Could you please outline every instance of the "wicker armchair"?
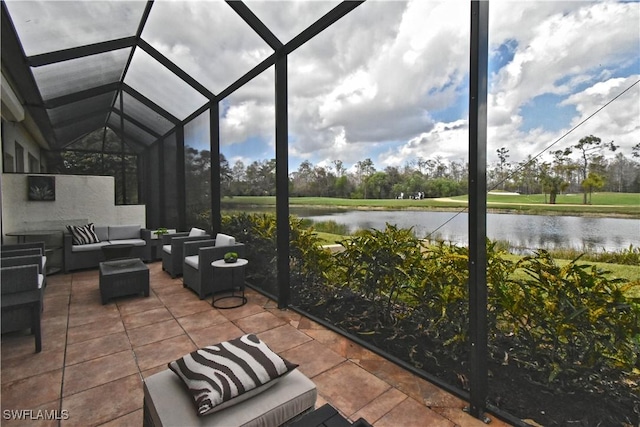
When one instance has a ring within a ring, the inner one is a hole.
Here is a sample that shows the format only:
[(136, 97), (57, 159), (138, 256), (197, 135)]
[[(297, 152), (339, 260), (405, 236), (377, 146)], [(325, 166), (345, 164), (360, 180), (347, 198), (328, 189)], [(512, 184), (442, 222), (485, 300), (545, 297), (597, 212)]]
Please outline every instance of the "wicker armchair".
[[(8, 252), (5, 256), (0, 257), (0, 268), (8, 267), (21, 266), (34, 264), (37, 266), (37, 270), (38, 278), (42, 288), (46, 287), (46, 275), (44, 265), (44, 257), (38, 253), (36, 253), (29, 255), (25, 255), (22, 253), (18, 256), (8, 256)], [(22, 250), (17, 252), (23, 252)]]
[(2, 244), (0, 249), (2, 253), (10, 251), (19, 250), (31, 249), (36, 248), (40, 249), (43, 256), (45, 253), (45, 243), (41, 241), (37, 242), (30, 242), (11, 244)]
[(187, 242), (189, 242), (212, 239), (210, 235), (201, 230), (199, 235), (194, 235), (193, 228), (191, 232), (181, 232), (164, 235), (162, 237), (162, 268), (171, 275), (173, 279), (183, 274), (183, 262), (184, 258), (183, 245)]
[(45, 255), (45, 242), (25, 242), (27, 243), (9, 244), (3, 244), (0, 248), (0, 257), (3, 258), (38, 255), (42, 256), (42, 270), (46, 272), (46, 264), (47, 258)]
[(30, 329), (35, 336), (36, 353), (42, 351), (41, 334), (41, 317), (44, 287), (43, 275), (39, 273), (41, 269), (39, 262), (23, 265), (5, 265), (15, 263), (16, 258), (3, 258), (0, 270), (1, 305), (1, 333)]
[(236, 287), (236, 284), (231, 283), (232, 275), (231, 271), (217, 271), (214, 278), (214, 267), (210, 264), (214, 261), (222, 259), (227, 252), (236, 252), (240, 258), (245, 256), (245, 245), (234, 240), (232, 244), (216, 246), (216, 240), (207, 240), (196, 242), (189, 242), (184, 244), (183, 281), (183, 286), (191, 289), (198, 294), (199, 298), (203, 299), (207, 296), (219, 291), (226, 290)]

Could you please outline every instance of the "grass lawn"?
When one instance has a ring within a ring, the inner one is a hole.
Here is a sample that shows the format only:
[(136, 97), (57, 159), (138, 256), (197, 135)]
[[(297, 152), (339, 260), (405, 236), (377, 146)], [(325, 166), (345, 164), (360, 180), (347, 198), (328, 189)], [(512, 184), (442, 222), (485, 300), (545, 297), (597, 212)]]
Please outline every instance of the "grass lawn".
[[(529, 195), (506, 195), (489, 194), (487, 198), (488, 208), (492, 210), (502, 210), (510, 212), (518, 212), (534, 214), (550, 214), (614, 216), (620, 216), (640, 218), (640, 193), (610, 193), (606, 192), (592, 194), (591, 204), (582, 205), (582, 194), (564, 195), (559, 195), (555, 205), (545, 203), (545, 195), (541, 194)], [(289, 199), (290, 206), (312, 206), (338, 208), (339, 207), (355, 209), (392, 209), (396, 210), (407, 209), (453, 209), (457, 210), (466, 207), (468, 203), (468, 195), (447, 198), (415, 200), (407, 199), (400, 200), (394, 199), (352, 199), (321, 197), (293, 197)], [(222, 201), (223, 206), (275, 206), (275, 196), (238, 196), (231, 198), (225, 197)]]
[[(609, 278), (623, 278), (630, 281), (638, 281), (639, 290), (639, 297), (640, 295), (640, 266), (607, 263), (587, 261), (578, 260), (578, 264), (594, 265), (601, 270), (609, 271), (610, 273), (606, 275)], [(523, 270), (517, 270), (514, 274), (513, 278), (519, 280), (530, 278)], [(504, 257), (514, 262), (515, 262), (522, 258), (522, 256), (509, 254)], [(563, 266), (569, 263), (571, 260), (561, 259), (554, 259), (559, 266)]]

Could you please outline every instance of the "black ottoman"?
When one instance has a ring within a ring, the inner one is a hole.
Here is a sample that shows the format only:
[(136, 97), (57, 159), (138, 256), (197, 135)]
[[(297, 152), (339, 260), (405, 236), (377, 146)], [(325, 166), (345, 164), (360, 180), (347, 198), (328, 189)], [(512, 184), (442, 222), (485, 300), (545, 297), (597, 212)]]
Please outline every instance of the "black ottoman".
[(145, 297), (149, 297), (149, 271), (147, 266), (139, 259), (127, 259), (123, 260), (108, 261), (99, 263), (99, 285), (101, 296), (102, 304), (106, 304), (108, 300), (116, 297), (140, 293), (143, 293)]

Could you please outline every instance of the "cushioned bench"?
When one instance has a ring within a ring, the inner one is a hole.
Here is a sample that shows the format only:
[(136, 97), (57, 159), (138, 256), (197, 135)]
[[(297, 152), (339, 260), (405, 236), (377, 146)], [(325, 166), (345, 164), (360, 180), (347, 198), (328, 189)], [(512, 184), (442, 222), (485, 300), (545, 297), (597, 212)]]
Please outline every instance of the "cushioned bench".
[(144, 427), (191, 426), (219, 426), (230, 427), (234, 426), (255, 427), (280, 426), (313, 409), (317, 398), (317, 392), (315, 384), (298, 370), (294, 370), (282, 378), (274, 385), (263, 392), (239, 403), (209, 415), (198, 417), (194, 408), (194, 403), (180, 379), (168, 369), (148, 377), (144, 382)]

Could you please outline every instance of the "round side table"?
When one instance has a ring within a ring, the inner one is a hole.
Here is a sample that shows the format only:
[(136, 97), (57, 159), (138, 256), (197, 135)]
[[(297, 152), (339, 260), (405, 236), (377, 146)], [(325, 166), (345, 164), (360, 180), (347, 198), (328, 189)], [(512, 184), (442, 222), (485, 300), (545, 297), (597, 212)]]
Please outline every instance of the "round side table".
[[(212, 298), (212, 306), (219, 309), (230, 309), (239, 307), (247, 303), (247, 299), (244, 294), (245, 287), (244, 276), (244, 267), (248, 264), (248, 260), (239, 257), (235, 263), (228, 263), (223, 260), (217, 260), (212, 262), (211, 265), (216, 269), (231, 269), (232, 279), (232, 287), (228, 290), (232, 294), (216, 297), (215, 291)], [(239, 300), (238, 304), (230, 306), (220, 306), (216, 304), (225, 299), (237, 299)], [(236, 271), (243, 275), (239, 289), (240, 294), (236, 295), (235, 278)]]

